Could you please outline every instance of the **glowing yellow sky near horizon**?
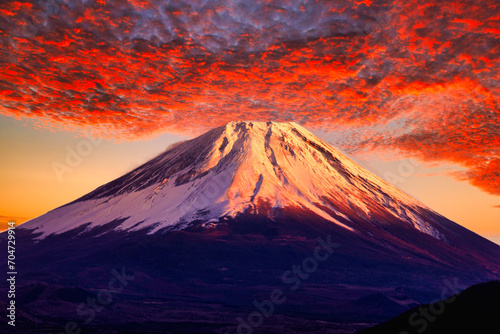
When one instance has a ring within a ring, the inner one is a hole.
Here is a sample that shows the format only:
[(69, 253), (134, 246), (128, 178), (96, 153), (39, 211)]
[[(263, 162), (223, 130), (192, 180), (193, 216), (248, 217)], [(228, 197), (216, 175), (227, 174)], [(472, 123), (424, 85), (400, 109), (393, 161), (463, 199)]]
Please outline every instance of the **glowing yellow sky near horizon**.
[[(69, 133), (54, 132), (44, 129), (37, 129), (28, 121), (20, 121), (4, 116), (0, 116), (0, 154), (2, 158), (0, 165), (0, 230), (8, 220), (17, 217), (33, 218), (67, 203), (120, 176), (152, 158), (166, 149), (170, 144), (188, 138), (177, 135), (165, 134), (155, 138), (142, 141), (117, 143), (107, 140), (90, 142), (86, 138)], [(396, 186), (439, 213), (469, 229), (490, 239), (500, 243), (500, 208), (494, 207), (500, 203), (500, 197), (488, 194), (464, 181), (458, 181), (445, 175), (443, 166), (430, 168), (419, 164), (411, 174), (398, 181)], [(369, 160), (357, 157), (357, 161), (382, 178), (387, 172), (397, 174), (398, 169), (406, 160), (389, 161)], [(88, 155), (77, 161), (72, 162), (76, 165), (58, 176), (53, 166), (67, 165), (68, 152), (79, 150), (88, 150)], [(26, 219), (18, 219), (19, 223)]]

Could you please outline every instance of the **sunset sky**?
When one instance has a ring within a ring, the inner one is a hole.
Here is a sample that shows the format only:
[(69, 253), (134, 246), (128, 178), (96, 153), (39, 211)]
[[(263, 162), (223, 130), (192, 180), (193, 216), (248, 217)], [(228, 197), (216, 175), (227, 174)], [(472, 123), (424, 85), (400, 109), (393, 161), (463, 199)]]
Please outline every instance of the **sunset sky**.
[[(0, 164), (0, 221), (16, 217), (32, 218), (76, 198), (148, 160), (176, 141), (185, 139), (232, 120), (296, 121), (382, 177), (395, 175), (411, 161), (418, 166), (400, 178), (390, 177), (395, 185), (440, 213), (474, 231), (493, 239), (500, 236), (500, 6), (498, 0), (476, 1), (380, 1), (372, 0), (350, 1), (270, 1), (42, 0), (38, 1), (3, 1), (0, 5), (0, 131), (2, 160)], [(69, 151), (87, 149), (88, 154), (61, 175)]]

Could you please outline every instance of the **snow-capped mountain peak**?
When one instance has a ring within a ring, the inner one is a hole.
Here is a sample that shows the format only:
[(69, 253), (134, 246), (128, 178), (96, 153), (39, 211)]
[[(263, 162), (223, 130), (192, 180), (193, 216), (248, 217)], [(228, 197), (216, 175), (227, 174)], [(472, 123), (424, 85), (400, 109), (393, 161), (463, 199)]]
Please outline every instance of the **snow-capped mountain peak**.
[(360, 221), (381, 226), (397, 221), (438, 238), (443, 238), (436, 223), (428, 220), (425, 214), (429, 209), (357, 164), (323, 141), (296, 123), (256, 122), (230, 122), (224, 126), (216, 128), (194, 139), (179, 143), (145, 164), (73, 202), (54, 210), (23, 225), (27, 229), (40, 233), (39, 238), (68, 231), (84, 225), (90, 229), (115, 221), (121, 221), (114, 229), (132, 231), (147, 229), (149, 234), (161, 231), (182, 229), (196, 222), (207, 228), (218, 225), (223, 217), (236, 217), (239, 213), (262, 214), (273, 217), (285, 208), (297, 208), (314, 214), (353, 233), (360, 233), (359, 228)]

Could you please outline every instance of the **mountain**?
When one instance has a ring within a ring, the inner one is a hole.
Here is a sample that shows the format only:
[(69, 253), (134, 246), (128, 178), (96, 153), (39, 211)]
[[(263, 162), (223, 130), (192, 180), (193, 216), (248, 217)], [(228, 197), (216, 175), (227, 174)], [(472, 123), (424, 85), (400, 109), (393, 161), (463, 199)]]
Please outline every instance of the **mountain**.
[(500, 312), (500, 281), (492, 281), (473, 286), (460, 293), (443, 300), (436, 301), (432, 304), (425, 305), (421, 305), (403, 313), (395, 318), (372, 328), (360, 331), (359, 334), (398, 334), (403, 333), (414, 334), (423, 333), (430, 334), (453, 333), (474, 333), (495, 334), (500, 332), (500, 325), (497, 320), (497, 316)]
[[(163, 153), (138, 168), (76, 200), (17, 227), (19, 275), (20, 311), (19, 328), (27, 332), (59, 331), (68, 322), (78, 323), (78, 328), (92, 332), (149, 333), (305, 333), (350, 333), (391, 318), (411, 307), (439, 297), (442, 287), (452, 282), (454, 290), (497, 278), (500, 272), (500, 247), (445, 218), (371, 173), (296, 123), (232, 122), (193, 139), (171, 146)], [(110, 293), (110, 287), (118, 280), (124, 284), (118, 293)], [(0, 241), (6, 243), (4, 233)]]
[(284, 208), (297, 208), (314, 214), (353, 233), (367, 234), (373, 228), (392, 229), (391, 224), (401, 228), (413, 228), (443, 241), (453, 226), (434, 218), (435, 213), (429, 214), (431, 210), (355, 163), (296, 123), (231, 122), (225, 126), (217, 128), (195, 139), (178, 144), (152, 160), (120, 178), (103, 186), (75, 201), (31, 221), (22, 227), (40, 234), (39, 238), (72, 230), (86, 224), (89, 230), (106, 224), (115, 219), (125, 220), (112, 228), (118, 230), (135, 231), (146, 230), (149, 234), (183, 229), (199, 222), (204, 226), (216, 227), (222, 219), (244, 213), (263, 214), (274, 218)]

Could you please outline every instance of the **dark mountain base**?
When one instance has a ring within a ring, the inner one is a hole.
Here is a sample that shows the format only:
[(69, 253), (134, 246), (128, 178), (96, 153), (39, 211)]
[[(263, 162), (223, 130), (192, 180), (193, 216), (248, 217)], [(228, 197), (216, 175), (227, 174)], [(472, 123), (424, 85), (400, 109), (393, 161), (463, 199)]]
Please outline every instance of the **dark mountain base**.
[(500, 324), (497, 317), (500, 313), (500, 281), (492, 281), (471, 287), (459, 294), (451, 297), (445, 300), (439, 301), (432, 304), (422, 305), (411, 309), (391, 320), (372, 328), (360, 331), (359, 334), (413, 334), (422, 333), (431, 334), (454, 333), (471, 333), (494, 334), (500, 333)]
[[(447, 297), (472, 284), (492, 279), (494, 275), (476, 261), (450, 262), (444, 254), (453, 254), (455, 248), (424, 234), (411, 235), (404, 230), (376, 238), (354, 233), (305, 213), (290, 212), (274, 220), (253, 215), (242, 215), (237, 220), (225, 219), (215, 228), (205, 229), (196, 224), (184, 231), (150, 235), (144, 233), (102, 232), (111, 229), (78, 230), (47, 238), (37, 243), (31, 240), (32, 234), (18, 235), (18, 269), (16, 298), (17, 322), (15, 330), (2, 324), (1, 332), (16, 333), (286, 333), (351, 333), (389, 319), (413, 306), (441, 298), (443, 289), (448, 288)], [(399, 232), (409, 238), (419, 238), (423, 250), (432, 249), (430, 254), (392, 241)], [(0, 306), (5, 310), (7, 306), (4, 301)], [(0, 294), (7, 295), (3, 287)]]

